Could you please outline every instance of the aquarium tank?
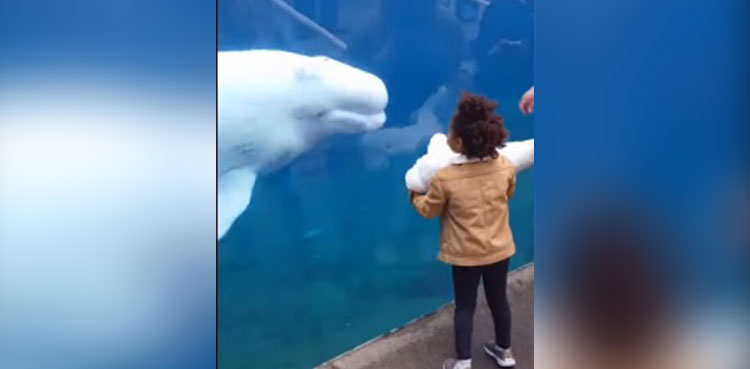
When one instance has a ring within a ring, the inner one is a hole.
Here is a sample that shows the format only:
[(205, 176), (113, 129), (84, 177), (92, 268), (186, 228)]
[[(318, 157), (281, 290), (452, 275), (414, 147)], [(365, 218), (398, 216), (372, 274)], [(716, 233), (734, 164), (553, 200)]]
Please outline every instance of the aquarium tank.
[[(276, 49), (307, 55), (324, 55), (377, 75), (388, 87), (387, 123), (372, 132), (330, 136), (287, 164), (258, 176), (249, 206), (218, 244), (218, 362), (221, 369), (262, 368), (275, 369), (310, 368), (451, 302), (453, 298), (450, 267), (437, 260), (440, 221), (420, 218), (410, 204), (404, 182), (404, 173), (424, 151), (432, 134), (446, 131), (462, 90), (487, 95), (498, 102), (512, 141), (533, 138), (534, 118), (520, 113), (518, 106), (522, 94), (533, 85), (533, 0), (218, 0), (219, 50)], [(518, 250), (511, 263), (513, 269), (533, 261), (533, 169), (519, 175), (516, 194), (510, 203), (511, 223)]]

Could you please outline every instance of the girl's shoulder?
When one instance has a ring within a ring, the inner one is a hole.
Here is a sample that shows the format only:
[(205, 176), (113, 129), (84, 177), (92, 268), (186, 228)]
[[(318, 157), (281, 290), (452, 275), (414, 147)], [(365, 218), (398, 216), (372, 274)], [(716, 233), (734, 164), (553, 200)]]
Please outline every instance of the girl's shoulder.
[(495, 159), (494, 159), (496, 167), (501, 170), (510, 170), (515, 171), (516, 167), (512, 161), (508, 158), (502, 155), (500, 155)]
[(500, 171), (504, 171), (508, 167), (509, 163), (507, 159), (503, 159), (500, 157), (483, 160), (472, 160), (464, 162), (454, 163), (442, 169), (436, 173), (435, 178), (441, 180), (468, 179), (492, 174)]

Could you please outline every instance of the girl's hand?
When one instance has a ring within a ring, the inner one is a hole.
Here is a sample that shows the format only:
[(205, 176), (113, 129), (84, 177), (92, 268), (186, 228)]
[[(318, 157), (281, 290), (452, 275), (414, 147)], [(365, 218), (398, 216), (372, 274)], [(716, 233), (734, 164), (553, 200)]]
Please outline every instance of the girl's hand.
[(534, 109), (534, 87), (531, 87), (522, 97), (519, 106), (520, 110), (525, 114), (529, 114), (533, 113)]

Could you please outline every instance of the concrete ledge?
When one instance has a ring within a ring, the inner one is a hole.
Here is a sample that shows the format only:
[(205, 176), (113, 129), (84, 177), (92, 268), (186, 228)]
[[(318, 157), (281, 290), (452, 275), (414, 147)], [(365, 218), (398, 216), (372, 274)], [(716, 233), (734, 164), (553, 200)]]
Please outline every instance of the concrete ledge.
[[(440, 369), (444, 359), (454, 357), (453, 320), (454, 304), (448, 304), (437, 311), (417, 319), (387, 334), (366, 343), (327, 362), (317, 368), (321, 369)], [(512, 313), (512, 336), (514, 353), (518, 364), (516, 368), (520, 369), (533, 368), (533, 294), (534, 268), (532, 263), (511, 273), (509, 277), (508, 290)], [(492, 320), (483, 294), (480, 290), (474, 325), (473, 346), (473, 369), (497, 368), (496, 364), (483, 354), (482, 347), (483, 343), (494, 338)]]

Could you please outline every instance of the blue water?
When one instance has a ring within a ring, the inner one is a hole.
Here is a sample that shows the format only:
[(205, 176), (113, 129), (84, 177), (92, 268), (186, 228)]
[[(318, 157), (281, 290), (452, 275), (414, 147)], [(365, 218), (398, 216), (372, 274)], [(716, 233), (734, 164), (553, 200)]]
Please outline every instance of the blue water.
[[(486, 10), (470, 0), (441, 1), (413, 0), (323, 0), (287, 1), (296, 9), (320, 24), (349, 45), (346, 52), (298, 23), (268, 0), (219, 0), (219, 49), (275, 48), (306, 54), (325, 54), (378, 75), (388, 85), (390, 100), (384, 137), (369, 139), (373, 134), (333, 136), (279, 171), (260, 177), (254, 188), (252, 203), (219, 245), (219, 363), (221, 368), (309, 368), (452, 300), (450, 268), (436, 260), (439, 223), (417, 217), (407, 198), (402, 175), (424, 151), (431, 133), (446, 129), (460, 91), (466, 89), (498, 100), (513, 141), (533, 137), (533, 118), (521, 116), (517, 107), (520, 96), (533, 84), (533, 1), (497, 0)], [(511, 262), (514, 268), (533, 260), (533, 170), (520, 175), (516, 197), (511, 202), (511, 222), (518, 251)], [(442, 93), (431, 111), (439, 124), (416, 130), (416, 111), (442, 86)]]

